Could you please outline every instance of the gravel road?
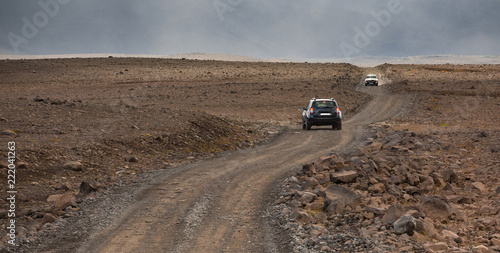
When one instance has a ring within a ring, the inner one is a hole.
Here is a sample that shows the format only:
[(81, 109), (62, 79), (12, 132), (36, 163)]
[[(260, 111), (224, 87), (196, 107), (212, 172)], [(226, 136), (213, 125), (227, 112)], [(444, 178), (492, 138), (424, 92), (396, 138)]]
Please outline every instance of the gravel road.
[(327, 127), (304, 131), (297, 126), (287, 128), (269, 144), (253, 149), (229, 153), (213, 159), (179, 167), (163, 175), (158, 175), (157, 183), (145, 188), (110, 226), (94, 234), (76, 251), (81, 252), (290, 252), (287, 235), (270, 218), (267, 212), (275, 197), (271, 193), (276, 190), (279, 181), (303, 164), (335, 151), (347, 149), (361, 136), (363, 127), (370, 123), (385, 120), (400, 113), (408, 97), (395, 95), (386, 95), (382, 87), (362, 87), (358, 88), (375, 96), (364, 110), (344, 123), (344, 130), (336, 131)]

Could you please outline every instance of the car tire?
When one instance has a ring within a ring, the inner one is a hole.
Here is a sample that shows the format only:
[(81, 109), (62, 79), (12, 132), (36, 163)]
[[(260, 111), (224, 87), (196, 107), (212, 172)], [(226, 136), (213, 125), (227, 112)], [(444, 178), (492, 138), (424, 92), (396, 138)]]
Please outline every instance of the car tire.
[(306, 123), (306, 130), (311, 130), (311, 125), (307, 120)]
[(303, 118), (302, 123), (302, 129), (306, 129), (306, 122)]
[(338, 130), (342, 130), (342, 122), (338, 122), (336, 125), (336, 129)]

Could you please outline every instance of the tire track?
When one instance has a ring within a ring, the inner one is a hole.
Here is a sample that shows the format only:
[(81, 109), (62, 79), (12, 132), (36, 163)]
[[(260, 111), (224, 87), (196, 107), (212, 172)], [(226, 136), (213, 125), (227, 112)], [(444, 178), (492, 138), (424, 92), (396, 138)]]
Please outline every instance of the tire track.
[(286, 176), (303, 164), (335, 151), (339, 151), (354, 145), (363, 127), (373, 122), (387, 120), (401, 113), (409, 98), (405, 96), (388, 95), (383, 87), (372, 87), (366, 88), (360, 85), (359, 90), (372, 93), (374, 97), (362, 111), (344, 123), (344, 131), (335, 131), (327, 127), (311, 131), (303, 131), (296, 127), (291, 127), (273, 142), (267, 145), (249, 150), (230, 153), (218, 158), (181, 167), (158, 183), (141, 194), (141, 200), (128, 208), (113, 226), (99, 233), (81, 247), (79, 252), (287, 252), (286, 243), (289, 239), (283, 231), (267, 223), (264, 217), (269, 203), (269, 193), (275, 186), (277, 180)]

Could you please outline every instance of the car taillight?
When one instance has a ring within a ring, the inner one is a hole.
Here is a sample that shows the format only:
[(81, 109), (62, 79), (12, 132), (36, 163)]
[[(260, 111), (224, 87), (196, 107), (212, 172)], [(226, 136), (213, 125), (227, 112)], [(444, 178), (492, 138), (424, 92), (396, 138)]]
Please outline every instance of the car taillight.
[(313, 107), (311, 107), (310, 110), (310, 114), (313, 115), (314, 111)]
[(336, 113), (339, 114), (340, 112), (339, 108), (337, 106), (336, 111)]

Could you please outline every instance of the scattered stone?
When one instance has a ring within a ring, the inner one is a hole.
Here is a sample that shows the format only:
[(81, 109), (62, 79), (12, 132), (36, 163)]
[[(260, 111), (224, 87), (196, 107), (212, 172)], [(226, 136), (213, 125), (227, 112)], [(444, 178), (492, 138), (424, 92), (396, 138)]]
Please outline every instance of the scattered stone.
[(52, 195), (47, 198), (47, 202), (51, 205), (55, 205), (63, 195), (64, 194), (55, 194), (57, 195)]
[(44, 102), (44, 99), (39, 96), (37, 96), (32, 100), (35, 102)]
[(52, 105), (63, 105), (64, 103), (64, 101), (60, 99), (55, 99), (50, 102)]
[(432, 250), (432, 252), (445, 252), (449, 250), (449, 248), (446, 243), (442, 242), (438, 243), (430, 243), (424, 244), (424, 247), (430, 250)]
[(12, 130), (4, 130), (0, 132), (0, 135), (7, 136), (15, 136), (16, 134), (16, 132)]
[(72, 161), (65, 163), (63, 166), (64, 169), (69, 170), (78, 171), (82, 171), (83, 169), (83, 164), (81, 162), (77, 161)]
[(343, 171), (339, 172), (335, 172), (330, 174), (330, 181), (334, 183), (349, 183), (354, 182), (359, 175), (359, 173), (355, 171)]
[(373, 142), (373, 143), (367, 146), (366, 148), (367, 152), (373, 153), (374, 151), (375, 153), (381, 150), (383, 146), (383, 144), (379, 142)]
[(75, 196), (71, 193), (67, 193), (67, 194), (62, 195), (58, 200), (55, 205), (55, 210), (60, 211), (60, 210), (64, 210), (68, 207), (71, 206), (76, 207), (77, 205)]
[(311, 223), (313, 219), (307, 212), (303, 211), (296, 210), (292, 215), (291, 218), (298, 222), (303, 224), (306, 223)]
[(427, 177), (426, 179), (422, 181), (419, 185), (420, 192), (425, 193), (433, 192), (431, 191), (434, 189), (435, 183), (432, 177)]
[(416, 220), (416, 232), (418, 232), (422, 234), (424, 234), (430, 237), (435, 237), (438, 233), (436, 229), (431, 221), (427, 219), (420, 219)]
[(375, 193), (384, 193), (386, 191), (386, 187), (384, 183), (376, 183), (376, 184), (369, 186), (368, 190)]
[(402, 215), (398, 220), (394, 222), (394, 229), (397, 234), (404, 234), (413, 235), (414, 232), (416, 227), (416, 223), (414, 218), (410, 215)]
[(397, 204), (394, 204), (387, 210), (386, 214), (382, 217), (381, 222), (384, 224), (388, 224), (386, 223), (392, 224), (401, 217), (404, 213), (404, 209), (401, 205)]
[(300, 194), (296, 194), (296, 195), (299, 199), (300, 202), (304, 205), (305, 205), (314, 201), (317, 197), (317, 195), (311, 192), (303, 192)]
[(353, 211), (360, 202), (360, 197), (353, 191), (348, 188), (338, 185), (330, 185), (325, 191), (325, 204), (327, 213), (332, 214), (336, 214), (344, 212), (348, 208)]
[(441, 233), (442, 234), (444, 238), (449, 238), (453, 240), (455, 242), (459, 244), (464, 241), (455, 233), (449, 230), (444, 229)]
[(97, 192), (97, 188), (88, 183), (84, 181), (80, 184), (79, 192), (77, 196), (75, 197), (79, 200), (82, 200), (88, 197), (95, 192)]
[(424, 213), (426, 217), (429, 217), (433, 219), (442, 220), (448, 219), (451, 214), (452, 214), (451, 207), (445, 200), (439, 197), (433, 196), (422, 196), (420, 202), (420, 207), (419, 205), (420, 210)]
[(491, 244), (491, 245), (496, 246), (500, 246), (500, 238), (493, 238), (490, 240)]
[(127, 156), (125, 159), (127, 162), (134, 163), (139, 161), (138, 157), (134, 156)]
[(67, 183), (62, 183), (56, 187), (56, 190), (73, 191), (73, 188), (69, 182), (65, 182)]
[(302, 168), (302, 172), (309, 177), (312, 177), (315, 173), (316, 175), (316, 170), (314, 164), (304, 164)]
[(441, 172), (442, 178), (446, 183), (456, 183), (458, 180), (458, 176), (453, 169), (449, 168), (448, 168)]
[(490, 252), (488, 247), (487, 247), (483, 245), (481, 245), (473, 247), (473, 252), (484, 253), (488, 253)]
[(51, 213), (47, 213), (42, 219), (42, 225), (48, 223), (52, 223), (56, 221), (56, 218)]
[(488, 192), (487, 191), (486, 187), (483, 183), (479, 182), (474, 182), (473, 184), (472, 182), (472, 187), (473, 185), (474, 189), (478, 190), (482, 193)]

